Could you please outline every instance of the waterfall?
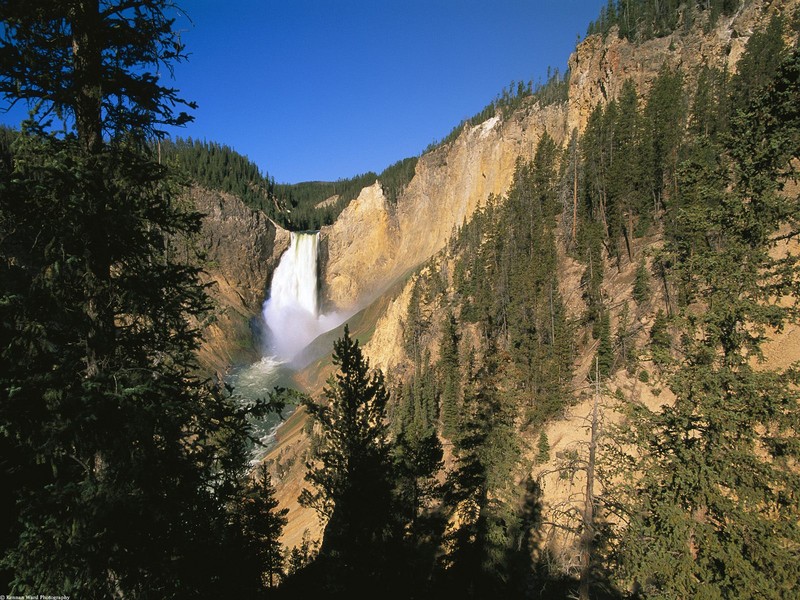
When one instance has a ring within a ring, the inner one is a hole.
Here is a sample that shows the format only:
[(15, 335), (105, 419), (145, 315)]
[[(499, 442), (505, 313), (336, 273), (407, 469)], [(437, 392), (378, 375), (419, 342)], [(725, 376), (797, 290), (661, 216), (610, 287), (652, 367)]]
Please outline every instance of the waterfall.
[(282, 256), (278, 266), (273, 275), (270, 296), (265, 307), (265, 316), (267, 323), (271, 324), (267, 312), (267, 305), (271, 311), (281, 311), (291, 307), (303, 310), (313, 317), (318, 317), (318, 291), (317, 260), (319, 232), (307, 233), (291, 232), (291, 240), (289, 249)]
[[(262, 359), (250, 365), (235, 369), (227, 379), (234, 389), (234, 396), (247, 405), (260, 398), (264, 398), (275, 385), (286, 387), (289, 373), (300, 365), (292, 361), (319, 335), (339, 325), (347, 315), (341, 315), (337, 313), (319, 314), (318, 252), (319, 232), (291, 233), (290, 247), (282, 256), (278, 266), (273, 274), (271, 289), (262, 309), (263, 321), (266, 326), (266, 345)], [(261, 422), (254, 425), (263, 445), (268, 447), (272, 445), (275, 432), (282, 419), (293, 411), (293, 406), (287, 406), (280, 419), (276, 414), (270, 414)], [(253, 450), (253, 465), (264, 456), (264, 446)]]
[(263, 306), (263, 318), (268, 330), (267, 335), (267, 353), (284, 362), (290, 361), (295, 357), (319, 335), (337, 326), (344, 320), (337, 314), (319, 314), (318, 285), (318, 267), (317, 258), (318, 252), (319, 232), (292, 232), (290, 247), (282, 256), (280, 262), (273, 275), (270, 293)]

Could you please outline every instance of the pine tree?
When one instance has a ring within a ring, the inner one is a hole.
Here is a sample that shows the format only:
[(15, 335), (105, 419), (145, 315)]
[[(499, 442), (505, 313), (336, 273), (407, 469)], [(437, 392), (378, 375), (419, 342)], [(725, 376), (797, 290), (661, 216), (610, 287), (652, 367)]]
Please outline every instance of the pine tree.
[(392, 445), (392, 456), (394, 468), (394, 494), (396, 518), (403, 528), (403, 553), (400, 557), (404, 589), (422, 590), (426, 585), (441, 540), (442, 520), (437, 509), (442, 495), (437, 476), (443, 466), (443, 449), (435, 427), (436, 422), (429, 414), (424, 402), (411, 401), (409, 417), (397, 429)]
[(668, 364), (671, 359), (671, 338), (669, 332), (667, 319), (663, 311), (659, 309), (656, 313), (649, 335), (650, 341), (651, 359), (657, 366), (662, 367)]
[(783, 37), (783, 18), (777, 13), (772, 16), (765, 30), (754, 32), (747, 43), (745, 52), (737, 64), (737, 71), (731, 81), (732, 102), (734, 109), (747, 110), (749, 103), (772, 78), (786, 51), (786, 47)]
[[(608, 125), (612, 132), (612, 150), (609, 154), (610, 159), (608, 189), (608, 235), (619, 265), (622, 251), (619, 247), (620, 241), (624, 241), (624, 250), (630, 261), (632, 257), (633, 219), (641, 214), (642, 224), (651, 220), (647, 206), (641, 206), (641, 197), (646, 195), (641, 188), (642, 177), (640, 156), (641, 134), (641, 120), (638, 108), (638, 98), (635, 86), (631, 80), (626, 80), (624, 84), (614, 112), (614, 121)], [(647, 228), (640, 224), (639, 229), (643, 231)]]
[(678, 70), (673, 71), (664, 63), (650, 90), (644, 112), (643, 147), (641, 153), (643, 178), (649, 192), (645, 196), (653, 199), (652, 209), (654, 217), (658, 215), (666, 198), (674, 198), (676, 194), (676, 175), (685, 117), (687, 112), (682, 73)]
[(401, 432), (395, 441), (393, 456), (397, 470), (397, 480), (400, 487), (398, 491), (399, 500), (404, 516), (403, 522), (406, 523), (412, 537), (411, 546), (415, 546), (419, 535), (417, 523), (426, 508), (430, 508), (430, 501), (438, 497), (439, 487), (435, 478), (442, 465), (443, 449), (435, 431), (432, 427), (426, 430), (406, 430)]
[(726, 71), (704, 66), (700, 71), (694, 97), (692, 101), (689, 123), (691, 132), (696, 136), (703, 136), (714, 140), (721, 134), (727, 132), (729, 115), (728, 96), (729, 77)]
[(443, 335), (440, 347), (440, 356), (439, 365), (441, 386), (440, 405), (440, 412), (442, 424), (442, 432), (445, 437), (452, 440), (456, 433), (458, 421), (460, 397), (460, 384), (461, 376), (459, 362), (459, 344), (460, 338), (455, 317), (450, 311), (445, 318)]
[(406, 318), (404, 322), (404, 337), (403, 341), (406, 352), (413, 362), (418, 368), (421, 363), (423, 351), (423, 338), (430, 324), (422, 306), (423, 296), (423, 286), (421, 278), (417, 278), (413, 285), (408, 307)]
[(316, 550), (317, 544), (311, 542), (309, 538), (309, 531), (305, 530), (302, 537), (300, 546), (293, 547), (287, 558), (287, 575), (292, 576), (299, 573), (310, 564), (316, 556)]
[(632, 294), (636, 304), (640, 306), (646, 303), (650, 298), (650, 277), (645, 259), (643, 257), (637, 266)]
[(306, 478), (312, 487), (303, 490), (299, 499), (302, 505), (313, 508), (327, 521), (319, 556), (326, 563), (328, 582), (331, 590), (351, 589), (356, 585), (376, 585), (386, 568), (387, 548), (393, 536), (392, 523), (393, 518), (392, 471), (387, 437), (386, 408), (388, 397), (381, 370), (371, 371), (357, 340), (353, 340), (346, 325), (343, 336), (334, 343), (333, 362), (340, 369), (328, 379), (324, 394), (328, 402), (324, 404), (308, 401), (304, 404), (314, 424), (316, 441)]
[(615, 334), (614, 344), (616, 351), (616, 356), (619, 360), (619, 363), (625, 366), (629, 373), (634, 373), (638, 358), (636, 345), (633, 336), (631, 318), (630, 314), (629, 303), (626, 301), (619, 312), (617, 328)]
[(537, 457), (536, 459), (538, 463), (547, 463), (550, 459), (550, 447), (549, 440), (544, 429), (540, 433), (537, 445)]
[(203, 381), (194, 362), (199, 333), (191, 327), (209, 307), (195, 267), (177, 260), (179, 246), (199, 230), (200, 216), (183, 207), (165, 169), (154, 157), (150, 146), (163, 127), (184, 124), (190, 117), (179, 109), (190, 107), (152, 71), (157, 64), (170, 65), (184, 56), (165, 0), (122, 2), (36, 0), (0, 4), (0, 92), (11, 101), (29, 101), (35, 117), (24, 124), (15, 146), (14, 172), (0, 202), (0, 312), (0, 438), (3, 488), (14, 501), (12, 514), (4, 514), (3, 564), (17, 593), (37, 593), (48, 589), (86, 597), (192, 596), (225, 587), (215, 569), (227, 531), (225, 507), (236, 496), (247, 457), (246, 414)]
[(478, 597), (491, 597), (512, 593), (519, 581), (516, 577), (514, 556), (520, 549), (520, 540), (524, 537), (523, 516), (517, 511), (518, 489), (513, 485), (512, 474), (520, 459), (520, 448), (514, 425), (515, 409), (512, 399), (497, 389), (499, 361), (493, 348), (484, 357), (481, 366), (470, 374), (469, 386), (465, 393), (462, 420), (455, 449), (457, 466), (448, 476), (448, 503), (458, 512), (458, 527), (450, 531), (447, 554), (442, 558), (450, 594), (457, 592)]
[(609, 133), (607, 111), (598, 103), (590, 115), (585, 129), (580, 141), (584, 175), (584, 188), (583, 192), (585, 207), (585, 215), (589, 220), (602, 224), (604, 233), (608, 229), (607, 225), (608, 221), (606, 211), (608, 191), (608, 171), (611, 160), (610, 155)]
[(252, 573), (260, 575), (258, 581), (251, 582), (252, 587), (240, 588), (240, 593), (255, 595), (265, 588), (272, 588), (279, 584), (284, 574), (284, 551), (279, 539), (287, 522), (288, 508), (277, 510), (278, 502), (275, 498), (275, 491), (267, 465), (262, 463), (251, 476), (243, 492), (243, 496), (235, 511), (235, 517), (242, 536), (238, 540), (239, 546), (236, 550), (241, 560), (254, 563), (249, 569), (242, 569), (240, 580)]

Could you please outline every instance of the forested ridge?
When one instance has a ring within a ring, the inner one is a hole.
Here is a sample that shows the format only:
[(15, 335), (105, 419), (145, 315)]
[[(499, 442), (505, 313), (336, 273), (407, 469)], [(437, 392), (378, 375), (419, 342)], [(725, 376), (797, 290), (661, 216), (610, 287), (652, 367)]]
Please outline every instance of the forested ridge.
[(251, 208), (262, 212), (278, 224), (291, 231), (317, 230), (326, 225), (332, 224), (345, 207), (358, 196), (362, 189), (380, 181), (383, 191), (393, 204), (413, 177), (417, 157), (403, 159), (389, 166), (378, 175), (371, 172), (332, 182), (313, 181), (294, 184), (277, 184), (274, 178), (264, 173), (251, 161), (228, 146), (213, 142), (177, 138), (173, 140), (161, 140), (154, 146), (160, 160), (178, 170), (186, 182), (233, 194)]
[[(507, 597), (794, 598), (799, 578), (797, 429), (800, 422), (795, 369), (776, 370), (758, 362), (767, 342), (795, 320), (797, 257), (787, 246), (797, 235), (798, 102), (800, 87), (795, 15), (774, 16), (749, 38), (735, 75), (707, 64), (691, 74), (665, 65), (646, 91), (627, 81), (618, 97), (595, 108), (584, 131), (560, 148), (543, 134), (530, 162), (520, 161), (509, 193), (489, 200), (412, 279), (402, 342), (406, 358), (391, 378), (392, 399), (385, 407), (390, 429), (378, 436), (392, 457), (395, 513), (372, 531), (376, 552), (396, 558), (381, 567), (371, 558), (354, 584), (349, 549), (325, 552), (326, 540), (346, 525), (330, 520), (318, 562), (288, 581), (284, 593), (376, 587), (382, 580), (401, 597), (426, 596)], [(608, 395), (611, 382), (617, 418), (602, 427), (596, 407), (588, 440), (553, 455), (546, 431), (576, 404)], [(563, 505), (544, 504), (541, 478), (554, 471), (565, 481), (580, 476), (584, 484)], [(633, 380), (666, 398), (658, 408), (624, 392), (619, 382)], [(565, 264), (579, 271), (578, 294), (569, 310), (560, 282)], [(314, 441), (309, 464), (336, 465)], [(314, 440), (336, 434), (323, 420), (315, 419)], [(609, 283), (625, 273), (626, 291), (614, 296)], [(549, 545), (554, 526), (572, 550)], [(577, 357), (593, 366), (578, 373)]]
[[(167, 11), (169, 0), (121, 2), (39, 0), (35, 3), (0, 2), (0, 94), (41, 101), (20, 131), (0, 130), (0, 480), (5, 492), (0, 513), (0, 592), (99, 598), (273, 597), (522, 598), (795, 598), (800, 580), (800, 413), (797, 368), (776, 369), (762, 361), (767, 341), (797, 322), (800, 134), (800, 14), (776, 14), (750, 36), (734, 75), (709, 63), (691, 74), (665, 64), (646, 91), (627, 80), (618, 96), (596, 105), (583, 132), (574, 131), (562, 148), (545, 132), (527, 160), (519, 159), (508, 192), (490, 198), (454, 233), (446, 247), (412, 274), (402, 342), (404, 361), (389, 373), (374, 368), (347, 327), (333, 346), (333, 371), (320, 398), (302, 398), (309, 420), (302, 503), (324, 522), (323, 539), (286, 550), (279, 541), (288, 518), (276, 501), (270, 464), (248, 465), (253, 419), (280, 408), (292, 394), (280, 389), (245, 407), (198, 369), (195, 355), (202, 332), (193, 329), (210, 308), (193, 251), (202, 216), (186, 203), (185, 185), (193, 183), (232, 193), (291, 229), (318, 228), (378, 178), (390, 203), (396, 203), (415, 172), (415, 157), (349, 180), (281, 186), (232, 149), (213, 143), (162, 139), (161, 128), (187, 122), (195, 106), (148, 72), (151, 65), (186, 58)], [(589, 31), (641, 40), (690, 26), (688, 15), (711, 22), (740, 8), (739, 2), (612, 1)], [(501, 117), (527, 103), (564, 101), (568, 79), (555, 72), (545, 86), (513, 85), (477, 119)], [(554, 454), (546, 432), (576, 404), (593, 402), (588, 443)], [(543, 470), (586, 482), (559, 522), (544, 501)], [(666, 400), (658, 409), (625, 392), (618, 379), (634, 379)], [(596, 405), (613, 386), (618, 419), (602, 422)], [(548, 533), (558, 525), (571, 547), (556, 554)]]

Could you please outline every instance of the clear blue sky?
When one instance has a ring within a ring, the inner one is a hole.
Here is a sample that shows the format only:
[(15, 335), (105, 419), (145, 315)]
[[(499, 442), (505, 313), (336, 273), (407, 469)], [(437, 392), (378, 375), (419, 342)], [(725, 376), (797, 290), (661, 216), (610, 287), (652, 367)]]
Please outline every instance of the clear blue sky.
[[(186, 98), (199, 103), (194, 122), (176, 133), (226, 144), (246, 155), (279, 182), (338, 179), (369, 171), (378, 172), (399, 159), (418, 154), (431, 142), (445, 136), (459, 121), (481, 111), (510, 81), (546, 80), (548, 65), (563, 70), (578, 36), (584, 36), (588, 23), (597, 17), (604, 0), (178, 0), (192, 21), (180, 17), (176, 25), (190, 54), (189, 61), (176, 67), (174, 84)], [(0, 116), (0, 122), (17, 125), (21, 119), (20, 111)]]

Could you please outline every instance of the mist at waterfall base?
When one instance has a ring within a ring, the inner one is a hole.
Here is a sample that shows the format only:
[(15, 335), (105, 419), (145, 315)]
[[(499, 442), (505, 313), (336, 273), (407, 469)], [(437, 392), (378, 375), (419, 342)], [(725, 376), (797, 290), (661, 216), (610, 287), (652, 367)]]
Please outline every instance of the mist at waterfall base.
[(292, 232), (290, 247), (284, 254), (273, 276), (269, 297), (263, 305), (263, 317), (266, 327), (265, 354), (273, 357), (280, 362), (299, 367), (303, 366), (294, 362), (303, 350), (319, 336), (343, 323), (351, 315), (337, 312), (319, 314), (318, 255), (319, 232), (303, 233)]
[[(294, 370), (303, 367), (303, 351), (318, 337), (343, 323), (352, 314), (348, 313), (335, 313), (319, 314), (318, 275), (317, 263), (319, 232), (293, 233), (289, 249), (283, 255), (273, 277), (270, 292), (263, 306), (261, 323), (257, 325), (263, 356), (259, 361), (233, 371), (227, 381), (234, 389), (233, 395), (243, 403), (251, 403), (260, 398), (265, 398), (275, 386), (292, 387), (291, 377)], [(274, 440), (275, 433), (280, 424), (290, 415), (294, 407), (287, 406), (281, 415), (271, 414), (265, 420), (254, 424), (263, 447), (254, 449), (253, 463), (261, 459)]]

